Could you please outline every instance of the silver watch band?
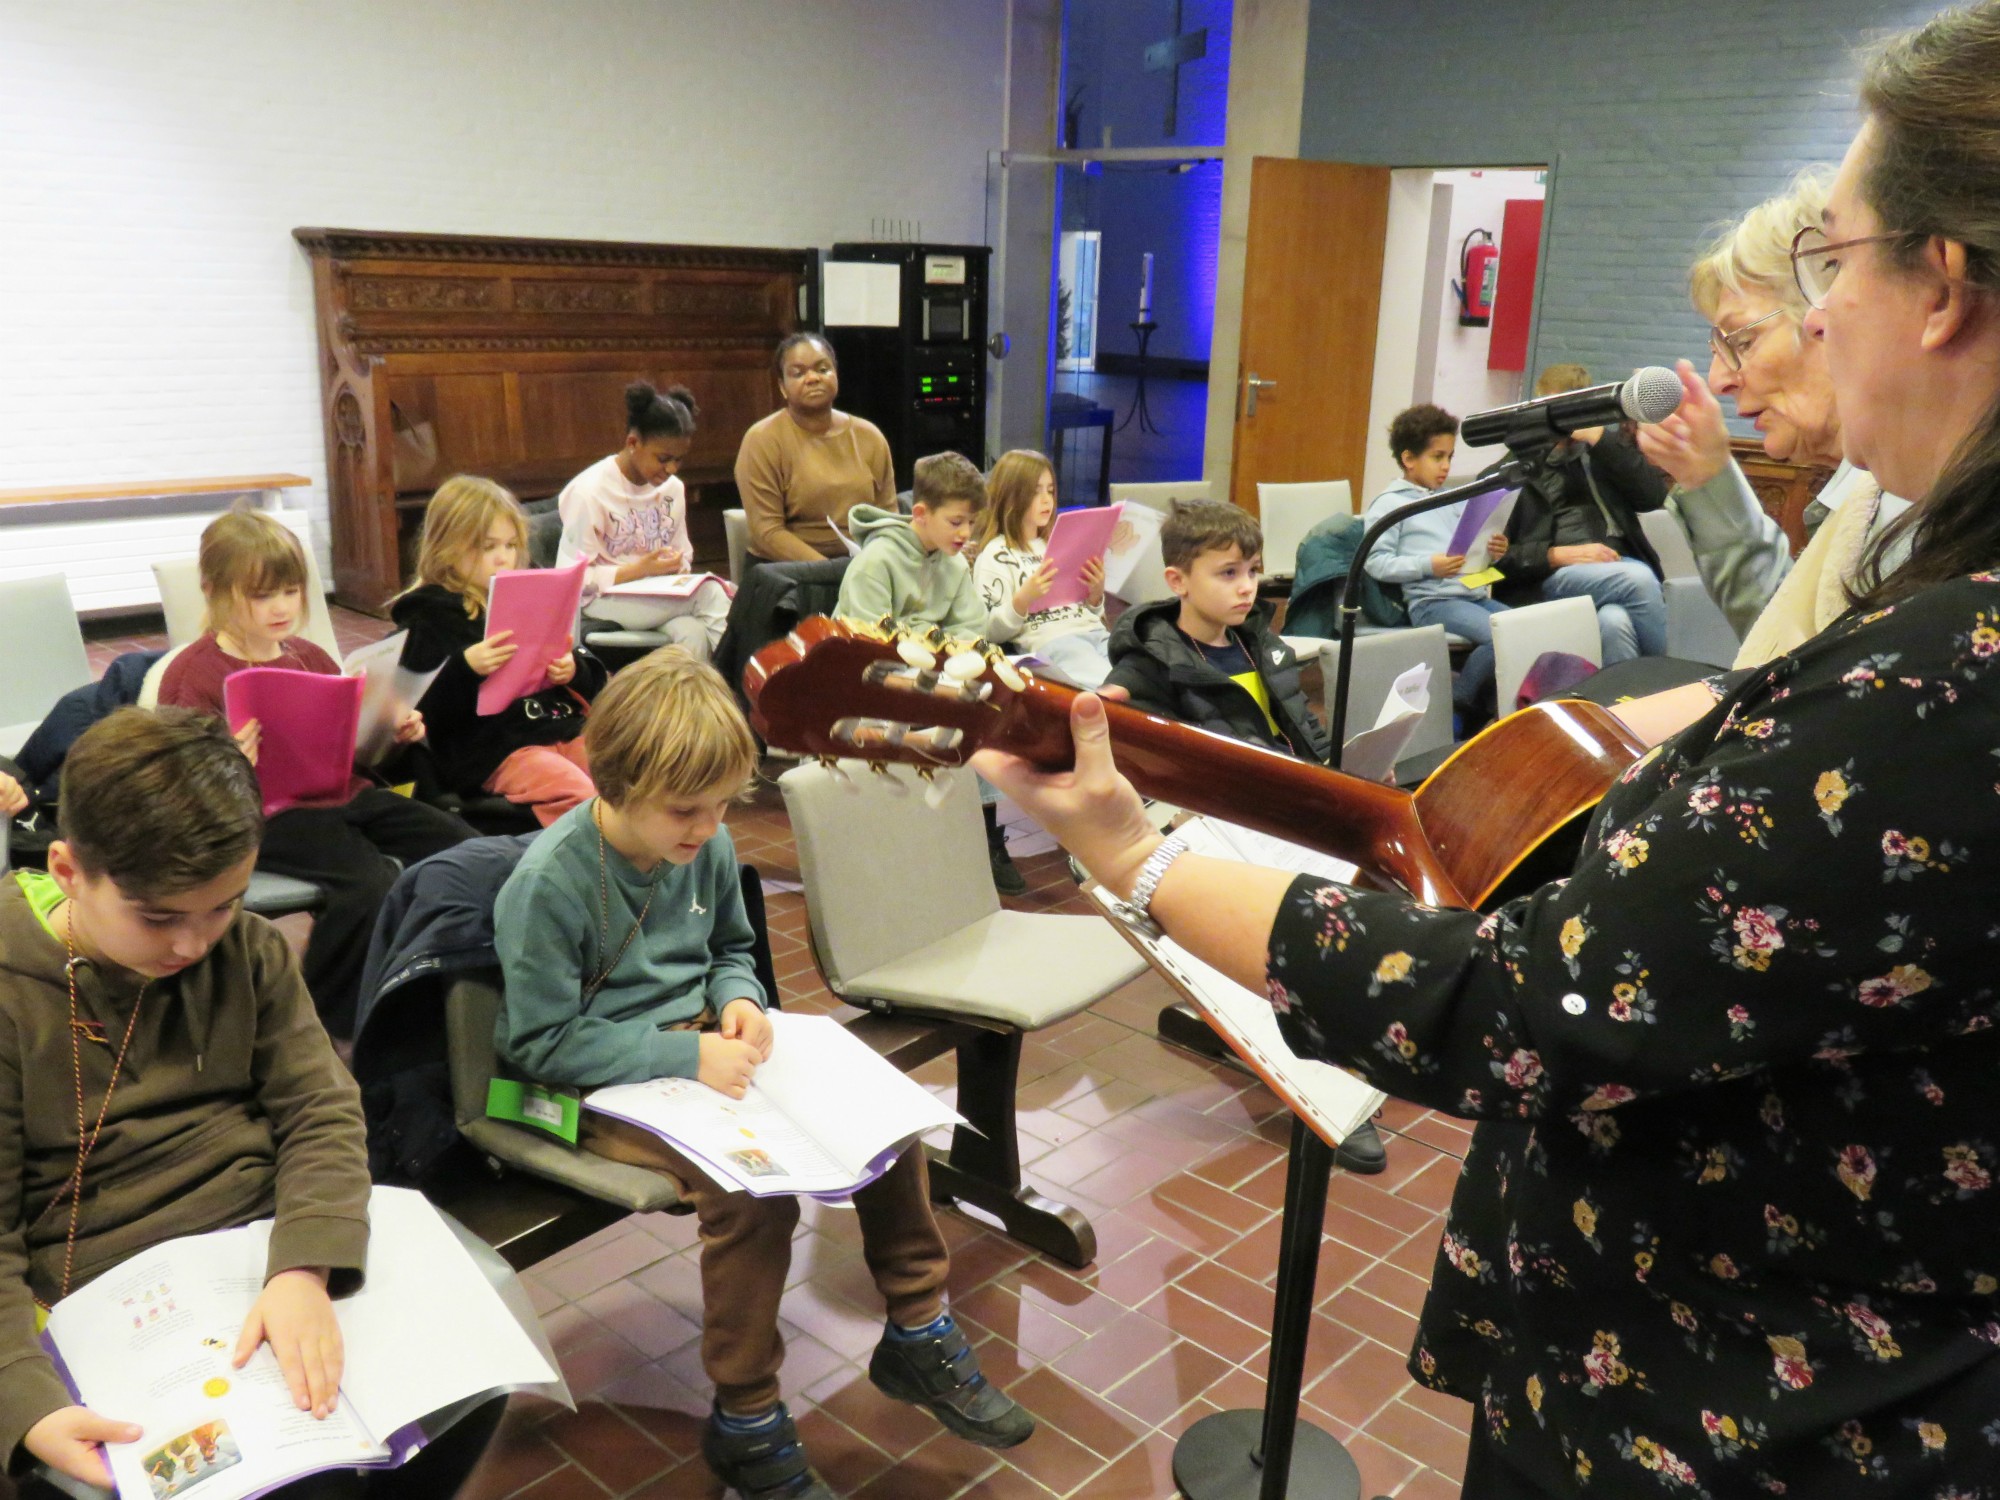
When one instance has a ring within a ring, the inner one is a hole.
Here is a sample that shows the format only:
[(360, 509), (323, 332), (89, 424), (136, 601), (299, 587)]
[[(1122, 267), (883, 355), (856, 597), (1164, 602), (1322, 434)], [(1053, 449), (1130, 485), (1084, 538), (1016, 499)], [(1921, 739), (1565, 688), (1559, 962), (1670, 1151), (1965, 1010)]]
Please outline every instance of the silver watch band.
[(1176, 834), (1167, 837), (1144, 861), (1136, 878), (1130, 897), (1117, 903), (1120, 915), (1124, 920), (1154, 936), (1160, 936), (1161, 930), (1151, 913), (1151, 905), (1159, 884), (1168, 869), (1179, 856), (1189, 851), (1186, 838)]

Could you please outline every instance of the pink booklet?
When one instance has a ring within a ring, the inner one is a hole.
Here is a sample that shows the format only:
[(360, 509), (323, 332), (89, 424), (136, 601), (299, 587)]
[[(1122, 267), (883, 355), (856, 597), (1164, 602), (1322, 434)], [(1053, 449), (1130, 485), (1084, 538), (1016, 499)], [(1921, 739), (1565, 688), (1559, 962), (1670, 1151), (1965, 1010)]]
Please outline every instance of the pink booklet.
[(1087, 601), (1089, 591), (1081, 575), (1086, 564), (1094, 559), (1102, 559), (1124, 508), (1122, 503), (1099, 507), (1080, 507), (1058, 512), (1048, 538), (1046, 559), (1056, 564), (1058, 571), (1053, 587), (1035, 604), (1033, 613)]
[(364, 679), (284, 668), (254, 667), (233, 673), (223, 681), (225, 714), (232, 733), (254, 718), (261, 726), (256, 768), (266, 817), (299, 805), (335, 805), (345, 800), (352, 777)]
[(550, 686), (546, 666), (570, 648), (587, 565), (580, 561), (567, 568), (514, 570), (498, 573), (490, 584), (486, 637), (511, 629), (517, 650), (509, 660), (481, 682), (476, 711), (483, 716), (499, 714), (517, 700)]

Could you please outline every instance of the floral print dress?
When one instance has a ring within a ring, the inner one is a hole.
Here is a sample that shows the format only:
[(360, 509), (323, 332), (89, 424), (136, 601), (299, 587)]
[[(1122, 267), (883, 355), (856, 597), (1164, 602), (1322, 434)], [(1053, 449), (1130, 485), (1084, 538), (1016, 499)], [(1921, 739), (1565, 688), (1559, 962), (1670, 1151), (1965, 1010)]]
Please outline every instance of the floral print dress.
[(1572, 875), (1483, 917), (1302, 877), (1289, 890), (1270, 940), (1269, 993), (1293, 1048), (1356, 1068), (1384, 1090), (1482, 1123), (1456, 1191), (1410, 1367), (1423, 1383), (1471, 1400), (1499, 1462), (1550, 1496), (2000, 1497), (2000, 1037), (1994, 1030), (2000, 901), (2000, 574), (1942, 584), (1875, 614), (1849, 616), (1787, 656), (1729, 679), (1713, 713), (1632, 767), (1603, 803)]

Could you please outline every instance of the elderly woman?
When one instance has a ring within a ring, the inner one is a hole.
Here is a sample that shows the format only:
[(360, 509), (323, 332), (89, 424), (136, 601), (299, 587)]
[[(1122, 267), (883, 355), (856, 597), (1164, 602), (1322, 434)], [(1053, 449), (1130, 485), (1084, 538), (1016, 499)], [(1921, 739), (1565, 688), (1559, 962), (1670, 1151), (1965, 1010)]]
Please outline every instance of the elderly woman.
[[(2000, 1138), (1991, 1097), (2000, 1055), (1990, 922), (2000, 900), (2000, 815), (1992, 757), (2000, 722), (2000, 130), (2000, 0), (1985, 0), (1890, 43), (1867, 67), (1864, 123), (1796, 260), (1809, 337), (1823, 340), (1848, 455), (1895, 492), (1923, 498), (1870, 547), (1859, 608), (1770, 664), (1733, 674), (1713, 711), (1635, 764), (1606, 797), (1571, 876), (1481, 917), (1383, 893), (1187, 855), (1148, 826), (1135, 791), (1114, 770), (1102, 706), (1077, 699), (1075, 770), (1049, 775), (987, 751), (979, 766), (1061, 838), (1094, 875), (1198, 957), (1269, 995), (1289, 1043), (1414, 1101), (1475, 1120), (1528, 1121), (1532, 1133), (1478, 1131), (1455, 1195), (1410, 1365), (1421, 1382), (1477, 1403), (1465, 1492), (1473, 1500), (1784, 1494), (1822, 1499), (1991, 1495), (2000, 1446)], [(1879, 569), (1899, 537), (1911, 543), (1900, 567)]]
[[(1759, 665), (1817, 633), (1849, 608), (1847, 585), (1856, 575), (1866, 544), (1908, 506), (1843, 459), (1840, 425), (1822, 348), (1802, 331), (1807, 307), (1792, 275), (1789, 251), (1798, 231), (1819, 221), (1827, 193), (1827, 174), (1811, 170), (1795, 179), (1788, 191), (1755, 207), (1696, 263), (1690, 275), (1692, 301), (1711, 324), (1711, 361), (1707, 385), (1683, 361), (1680, 372), (1688, 394), (1680, 411), (1665, 423), (1638, 429), (1642, 452), (1677, 482), (1670, 503), (1686, 526), (1705, 585), (1744, 640), (1735, 665)], [(1784, 533), (1765, 513), (1731, 452), (1717, 394), (1734, 396), (1739, 416), (1753, 420), (1769, 456), (1782, 462), (1839, 467), (1807, 512), (1812, 541), (1794, 565)]]
[(734, 474), (748, 524), (750, 553), (764, 561), (809, 561), (846, 555), (842, 536), (849, 510), (859, 502), (897, 508), (892, 456), (882, 431), (869, 421), (834, 409), (839, 387), (837, 361), (831, 345), (820, 333), (794, 333), (781, 342), (774, 358), (785, 407), (749, 427), (741, 443)]

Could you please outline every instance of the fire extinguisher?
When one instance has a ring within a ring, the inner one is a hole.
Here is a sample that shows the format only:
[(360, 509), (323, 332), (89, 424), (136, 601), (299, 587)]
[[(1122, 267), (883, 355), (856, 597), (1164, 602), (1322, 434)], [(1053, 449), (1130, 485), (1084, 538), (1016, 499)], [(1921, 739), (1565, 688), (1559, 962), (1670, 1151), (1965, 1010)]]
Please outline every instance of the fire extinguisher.
[[(1469, 232), (1461, 246), (1460, 279), (1452, 284), (1460, 302), (1459, 325), (1469, 327), (1485, 327), (1490, 325), (1498, 276), (1499, 252), (1490, 232), (1477, 227)], [(1474, 244), (1475, 237), (1483, 242)]]

